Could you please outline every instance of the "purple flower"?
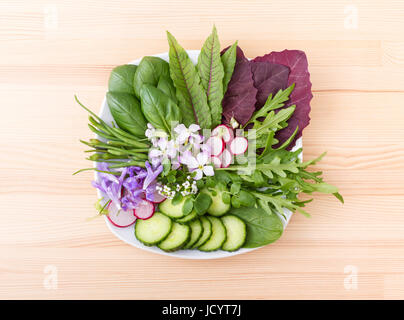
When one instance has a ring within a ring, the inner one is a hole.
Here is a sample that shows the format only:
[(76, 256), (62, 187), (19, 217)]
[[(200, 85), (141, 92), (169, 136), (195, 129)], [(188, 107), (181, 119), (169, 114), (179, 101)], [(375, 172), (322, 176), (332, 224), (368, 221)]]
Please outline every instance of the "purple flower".
[(144, 190), (148, 188), (148, 187), (158, 176), (162, 171), (163, 170), (163, 166), (161, 164), (157, 167), (155, 171), (153, 171), (153, 169), (151, 165), (150, 165), (148, 161), (145, 162), (145, 163), (147, 171), (147, 175), (145, 179), (143, 184), (143, 188)]
[(163, 170), (163, 166), (159, 164), (158, 168), (154, 168), (146, 161), (146, 169), (134, 166), (117, 169), (113, 172), (122, 172), (119, 176), (107, 172), (112, 172), (109, 168), (107, 163), (99, 163), (98, 169), (105, 172), (100, 172), (98, 176), (98, 181), (93, 181), (92, 185), (103, 193), (119, 208), (126, 210), (135, 209), (140, 202), (145, 198), (150, 201), (153, 201), (157, 183), (156, 180), (158, 176)]

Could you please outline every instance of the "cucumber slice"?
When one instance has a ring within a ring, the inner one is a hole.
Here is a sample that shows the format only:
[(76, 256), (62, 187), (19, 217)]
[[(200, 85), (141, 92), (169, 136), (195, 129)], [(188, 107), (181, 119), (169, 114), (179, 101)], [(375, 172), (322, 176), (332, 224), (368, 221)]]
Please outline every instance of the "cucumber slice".
[(181, 223), (187, 223), (195, 220), (197, 217), (198, 216), (195, 210), (194, 209), (191, 213), (182, 218), (176, 219), (175, 220), (176, 222)]
[(183, 248), (186, 249), (191, 248), (199, 239), (202, 236), (203, 232), (203, 228), (202, 223), (198, 218), (197, 220), (193, 220), (193, 221), (189, 223), (189, 225), (191, 229), (191, 235), (188, 242), (187, 243)]
[(226, 215), (220, 218), (226, 229), (226, 240), (223, 244), (221, 249), (227, 251), (235, 251), (242, 247), (246, 239), (247, 232), (246, 229), (246, 224), (239, 218), (233, 215)]
[(173, 222), (173, 228), (172, 228), (170, 233), (167, 238), (166, 238), (161, 242), (157, 245), (161, 250), (168, 251), (174, 251), (180, 249), (188, 240), (191, 232), (191, 228), (189, 226), (175, 222)]
[(175, 204), (175, 206), (172, 202), (172, 199), (167, 199), (161, 203), (159, 205), (159, 210), (166, 215), (171, 218), (178, 219), (178, 218), (182, 218), (191, 213), (192, 211), (188, 213), (184, 213), (183, 209), (185, 201), (189, 198), (191, 197), (189, 196), (182, 198), (181, 202)]
[(208, 241), (212, 234), (212, 224), (210, 221), (210, 220), (203, 216), (199, 218), (202, 224), (203, 230), (203, 232), (201, 236), (197, 242), (191, 247), (193, 248), (197, 248), (203, 244), (207, 241)]
[(210, 215), (214, 216), (219, 217), (223, 215), (230, 210), (232, 204), (223, 202), (222, 195), (227, 191), (225, 190), (214, 189), (214, 192), (213, 192), (209, 190), (205, 189), (201, 192), (205, 192), (207, 193), (211, 196), (212, 200), (212, 202), (210, 206), (207, 211)]
[(220, 218), (215, 217), (211, 216), (208, 216), (205, 218), (209, 219), (212, 225), (212, 235), (209, 240), (205, 242), (202, 246), (198, 247), (198, 250), (207, 252), (214, 251), (220, 249), (223, 244), (226, 240), (226, 229)]
[(169, 235), (172, 228), (172, 222), (170, 218), (159, 212), (155, 212), (153, 216), (146, 220), (137, 219), (135, 226), (135, 234), (136, 238), (144, 244), (148, 246), (157, 244), (165, 239)]

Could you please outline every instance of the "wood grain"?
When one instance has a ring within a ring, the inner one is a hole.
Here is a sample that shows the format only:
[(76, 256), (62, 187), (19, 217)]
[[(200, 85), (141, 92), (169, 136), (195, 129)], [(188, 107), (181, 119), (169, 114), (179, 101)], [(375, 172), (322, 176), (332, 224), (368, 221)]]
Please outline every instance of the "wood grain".
[[(2, 221), (0, 228), (0, 298), (38, 298), (61, 299), (84, 298), (140, 299), (171, 298), (265, 299), (302, 298), (317, 299), (404, 298), (404, 40), (404, 5), (402, 1), (296, 1), (160, 1), (35, 1), (21, 0), (0, 2), (0, 94), (2, 115), (0, 129), (0, 197)], [(90, 184), (92, 173), (71, 176), (76, 169), (87, 166), (78, 139), (92, 137), (86, 125), (87, 115), (74, 103), (73, 95), (78, 94), (82, 100), (97, 111), (104, 96), (109, 72), (115, 66), (148, 54), (167, 51), (165, 30), (170, 30), (186, 48), (199, 49), (214, 22), (217, 26), (223, 47), (238, 39), (248, 56), (264, 55), (267, 51), (298, 48), (307, 51), (314, 94), (312, 103), (311, 124), (304, 132), (305, 159), (309, 159), (326, 150), (329, 155), (316, 167), (323, 171), (328, 181), (339, 186), (346, 201), (344, 206), (331, 197), (320, 195), (308, 207), (312, 219), (296, 214), (281, 239), (276, 243), (248, 254), (215, 261), (187, 261), (151, 254), (126, 245), (111, 234), (102, 220), (84, 221), (94, 214), (95, 193)], [(344, 288), (348, 265), (358, 269), (358, 288), (350, 290)], [(57, 271), (57, 289), (48, 288), (45, 283), (49, 266)], [(352, 9), (357, 11), (357, 28), (347, 28), (346, 20)]]

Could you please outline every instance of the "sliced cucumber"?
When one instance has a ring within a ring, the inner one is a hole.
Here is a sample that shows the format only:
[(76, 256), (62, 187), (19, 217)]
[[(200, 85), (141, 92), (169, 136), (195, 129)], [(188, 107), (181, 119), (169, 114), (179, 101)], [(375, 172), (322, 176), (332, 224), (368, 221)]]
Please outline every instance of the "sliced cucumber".
[(188, 223), (195, 220), (198, 216), (196, 212), (195, 211), (194, 209), (191, 213), (182, 218), (176, 219), (175, 220), (176, 222), (181, 223)]
[(202, 224), (203, 230), (203, 232), (201, 236), (197, 242), (191, 247), (193, 248), (197, 248), (203, 244), (207, 241), (208, 241), (212, 234), (212, 224), (209, 219), (204, 216), (199, 218)]
[(211, 197), (212, 198), (212, 202), (210, 206), (207, 211), (210, 215), (214, 216), (219, 217), (223, 215), (230, 210), (231, 206), (230, 202), (226, 204), (223, 200), (223, 194), (228, 191), (215, 188), (212, 193), (212, 191), (205, 188), (202, 192), (208, 193)]
[(246, 239), (246, 235), (247, 233), (246, 228), (246, 224), (239, 218), (233, 215), (226, 215), (221, 218), (221, 222), (222, 221), (226, 229), (226, 240), (223, 244), (221, 249), (227, 251), (235, 251), (242, 247)]
[(159, 248), (165, 251), (174, 251), (179, 249), (188, 241), (190, 234), (190, 227), (187, 225), (180, 224), (175, 222), (173, 222), (173, 226), (171, 231), (167, 238), (162, 241), (158, 245)]
[(170, 218), (159, 212), (155, 212), (153, 216), (146, 220), (137, 219), (135, 226), (135, 234), (136, 238), (144, 244), (148, 246), (157, 244), (165, 239), (169, 235), (172, 228), (172, 222)]
[(173, 200), (171, 199), (167, 199), (161, 203), (159, 205), (159, 210), (163, 213), (171, 218), (177, 219), (182, 218), (191, 213), (193, 211), (189, 212), (184, 212), (183, 208), (186, 201), (186, 200), (190, 198), (190, 196), (186, 196), (188, 197), (183, 197), (181, 201), (179, 203), (173, 204)]
[(184, 247), (184, 249), (186, 249), (190, 248), (199, 240), (203, 233), (203, 228), (202, 223), (198, 218), (197, 220), (193, 220), (193, 221), (189, 223), (189, 225), (191, 229), (191, 235), (187, 243)]
[(199, 249), (199, 250), (208, 252), (213, 251), (220, 249), (222, 245), (226, 240), (226, 229), (220, 218), (215, 217), (211, 216), (208, 216), (205, 218), (209, 219), (212, 225), (212, 236), (204, 244), (197, 248)]

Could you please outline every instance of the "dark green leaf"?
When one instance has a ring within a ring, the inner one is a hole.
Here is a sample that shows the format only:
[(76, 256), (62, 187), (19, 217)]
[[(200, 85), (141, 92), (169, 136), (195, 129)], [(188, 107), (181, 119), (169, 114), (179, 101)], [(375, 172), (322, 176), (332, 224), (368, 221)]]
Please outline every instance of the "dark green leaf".
[(158, 89), (148, 84), (144, 84), (142, 88), (140, 93), (141, 97), (141, 108), (145, 117), (149, 123), (151, 123), (155, 128), (163, 130), (170, 134), (171, 131), (171, 126), (177, 123), (181, 123), (181, 116), (180, 111), (177, 105), (168, 96)]
[(264, 209), (260, 208), (242, 208), (238, 209), (232, 209), (229, 213), (235, 215), (242, 219), (246, 223), (247, 229), (247, 237), (246, 241), (244, 245), (245, 248), (253, 248), (263, 246), (278, 240), (281, 236), (283, 232), (283, 225), (279, 217), (275, 214), (268, 214)]
[(140, 104), (134, 95), (126, 93), (112, 92), (108, 92), (106, 96), (108, 105), (112, 115), (115, 121), (120, 128), (126, 130), (131, 133), (137, 137), (144, 137), (144, 134), (147, 127), (147, 123), (145, 118), (141, 110)]
[(134, 76), (134, 91), (137, 97), (140, 97), (140, 93), (143, 85), (147, 84), (151, 85), (155, 87), (158, 85), (159, 79), (163, 76), (169, 76), (169, 64), (164, 60), (160, 58), (156, 57), (148, 56), (144, 56), (139, 64)]
[(176, 91), (173, 83), (170, 77), (168, 76), (162, 76), (159, 81), (157, 85), (158, 90), (159, 89), (168, 96), (176, 103), (178, 103), (176, 96)]
[(129, 64), (125, 65), (121, 65), (114, 68), (111, 72), (108, 85), (109, 92), (120, 92), (124, 93), (135, 94), (134, 89), (134, 77), (137, 67), (138, 66)]

